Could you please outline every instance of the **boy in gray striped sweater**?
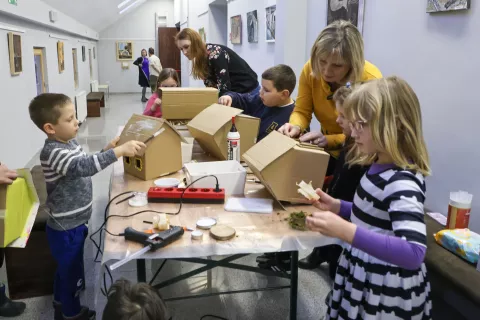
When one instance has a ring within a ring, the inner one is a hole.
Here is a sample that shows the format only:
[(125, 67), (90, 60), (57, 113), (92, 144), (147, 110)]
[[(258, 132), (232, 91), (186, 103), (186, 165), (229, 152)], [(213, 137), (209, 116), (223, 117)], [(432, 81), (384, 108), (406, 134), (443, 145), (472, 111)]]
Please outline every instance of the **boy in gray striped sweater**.
[(42, 94), (33, 99), (29, 107), (30, 117), (37, 127), (48, 135), (40, 155), (40, 158), (47, 186), (47, 199), (46, 203), (49, 213), (46, 230), (49, 244), (52, 254), (58, 264), (55, 281), (54, 296), (55, 320), (68, 319), (95, 319), (95, 312), (80, 305), (79, 292), (84, 286), (83, 253), (84, 242), (88, 232), (86, 225), (92, 214), (92, 176), (117, 161), (120, 156), (133, 156), (139, 153), (145, 146), (142, 142), (130, 141), (120, 146), (116, 146), (117, 139), (113, 141), (102, 151), (93, 155), (87, 155), (75, 139), (78, 129), (78, 121), (75, 115), (75, 109), (71, 99), (62, 94)]

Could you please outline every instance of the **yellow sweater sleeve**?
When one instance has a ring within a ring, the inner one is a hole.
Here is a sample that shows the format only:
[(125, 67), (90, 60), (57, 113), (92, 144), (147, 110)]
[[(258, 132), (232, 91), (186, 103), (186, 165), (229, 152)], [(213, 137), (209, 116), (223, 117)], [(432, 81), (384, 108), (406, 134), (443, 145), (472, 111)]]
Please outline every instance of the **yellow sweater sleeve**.
[(311, 83), (310, 79), (311, 75), (311, 69), (310, 62), (307, 62), (304, 67), (300, 76), (299, 83), (298, 93), (297, 98), (295, 102), (295, 107), (290, 117), (289, 123), (300, 127), (302, 132), (309, 126), (312, 119), (313, 107), (314, 109)]

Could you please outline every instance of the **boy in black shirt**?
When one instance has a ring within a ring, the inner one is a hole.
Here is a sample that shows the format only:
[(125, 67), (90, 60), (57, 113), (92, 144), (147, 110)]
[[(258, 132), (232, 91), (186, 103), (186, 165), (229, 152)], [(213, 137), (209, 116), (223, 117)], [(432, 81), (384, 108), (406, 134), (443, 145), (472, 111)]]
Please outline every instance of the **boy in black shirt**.
[(244, 110), (244, 114), (251, 116), (260, 118), (261, 120), (259, 133), (257, 139), (258, 142), (273, 131), (275, 131), (289, 121), (290, 116), (295, 106), (295, 101), (290, 97), (296, 85), (296, 76), (293, 70), (287, 65), (280, 64), (266, 70), (262, 75), (262, 84), (260, 90), (255, 90), (250, 93), (244, 93), (228, 92), (219, 99), (219, 103), (228, 106), (230, 106)]

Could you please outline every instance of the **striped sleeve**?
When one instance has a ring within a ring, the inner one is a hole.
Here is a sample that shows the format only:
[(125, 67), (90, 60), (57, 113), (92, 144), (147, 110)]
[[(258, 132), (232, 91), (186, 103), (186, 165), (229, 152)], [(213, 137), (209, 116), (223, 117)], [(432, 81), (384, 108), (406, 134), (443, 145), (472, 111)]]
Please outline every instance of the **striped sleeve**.
[(104, 169), (117, 160), (112, 149), (105, 152), (98, 153), (88, 157), (79, 145), (75, 149), (59, 148), (53, 148), (48, 156), (48, 160), (42, 162), (42, 166), (46, 169), (45, 172), (51, 172), (51, 179), (57, 179), (63, 176), (72, 178), (81, 177), (87, 177), (92, 176)]
[(424, 178), (421, 174), (417, 174), (407, 171), (399, 171), (390, 178), (384, 190), (386, 197), (384, 201), (387, 205), (390, 218), (395, 236), (402, 238), (411, 243), (426, 247), (426, 226), (424, 222), (424, 216), (425, 186)]

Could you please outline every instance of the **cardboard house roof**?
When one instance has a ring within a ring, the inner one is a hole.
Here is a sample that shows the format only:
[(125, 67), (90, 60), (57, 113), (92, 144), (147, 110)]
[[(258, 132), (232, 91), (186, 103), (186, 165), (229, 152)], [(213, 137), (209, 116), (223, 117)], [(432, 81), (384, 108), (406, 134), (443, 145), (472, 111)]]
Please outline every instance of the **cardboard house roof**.
[(188, 124), (188, 126), (194, 127), (206, 133), (213, 135), (224, 125), (228, 122), (231, 122), (232, 118), (244, 112), (243, 110), (234, 108), (230, 108), (223, 105), (217, 104), (213, 104), (207, 108), (199, 114), (192, 120)]
[[(170, 129), (176, 133), (181, 141), (182, 142), (187, 143), (183, 136), (167, 121), (163, 119), (147, 116), (135, 114), (134, 113), (125, 126), (120, 136), (119, 145), (132, 140), (136, 140), (142, 142), (146, 141), (153, 136), (156, 132), (160, 131), (159, 135), (152, 139), (157, 139), (161, 137), (161, 133), (166, 129)], [(139, 155), (141, 156), (145, 153), (149, 146), (147, 142), (147, 148)]]

